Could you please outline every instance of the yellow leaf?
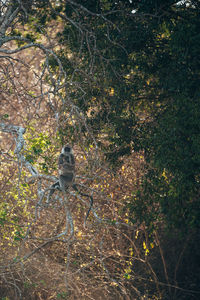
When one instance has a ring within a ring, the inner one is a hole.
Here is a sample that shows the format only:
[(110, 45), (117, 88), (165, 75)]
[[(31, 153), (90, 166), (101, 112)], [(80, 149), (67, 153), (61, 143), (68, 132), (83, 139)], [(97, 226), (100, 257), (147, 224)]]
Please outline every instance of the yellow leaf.
[(150, 243), (151, 248), (154, 248), (154, 244), (152, 243)]
[(134, 253), (133, 250), (133, 248), (131, 248), (129, 249), (130, 253), (131, 258), (132, 257)]
[(146, 82), (148, 86), (150, 84), (150, 80), (148, 80)]
[(109, 93), (110, 96), (113, 96), (114, 94), (114, 88), (111, 88), (110, 92)]
[(77, 236), (78, 238), (82, 238), (82, 232), (80, 231), (78, 231)]
[(145, 250), (147, 247), (145, 242), (143, 240), (143, 249)]
[(117, 286), (119, 285), (115, 282), (111, 282), (110, 285), (113, 286)]

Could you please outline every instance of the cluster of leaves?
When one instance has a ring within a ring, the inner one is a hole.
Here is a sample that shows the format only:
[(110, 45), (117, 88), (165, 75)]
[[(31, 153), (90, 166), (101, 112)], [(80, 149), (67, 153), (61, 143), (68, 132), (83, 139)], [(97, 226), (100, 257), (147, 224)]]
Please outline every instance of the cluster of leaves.
[[(35, 129), (33, 126), (29, 126), (29, 129), (26, 134), (27, 141), (29, 142), (29, 148), (25, 149), (27, 153), (25, 157), (27, 161), (34, 165), (36, 162), (38, 165), (39, 169), (41, 169), (43, 173), (49, 174), (49, 172), (51, 172), (56, 169), (56, 162), (54, 157), (53, 159), (51, 152), (54, 151), (53, 147), (51, 147), (51, 151), (49, 149), (51, 145), (51, 140), (48, 135), (41, 132), (37, 134)], [(35, 136), (34, 138), (32, 137)]]

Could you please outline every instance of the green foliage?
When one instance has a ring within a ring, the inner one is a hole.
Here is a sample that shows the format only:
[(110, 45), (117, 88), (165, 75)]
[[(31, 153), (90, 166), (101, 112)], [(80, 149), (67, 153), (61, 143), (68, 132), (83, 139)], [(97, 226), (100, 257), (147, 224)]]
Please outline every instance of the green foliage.
[(19, 241), (23, 239), (24, 237), (23, 229), (21, 227), (17, 227), (19, 228), (15, 231), (14, 235), (13, 239), (14, 237), (14, 241)]
[(4, 114), (2, 117), (2, 119), (9, 119), (9, 114)]
[(4, 203), (0, 203), (0, 225), (3, 226), (4, 226), (5, 223), (7, 219), (7, 213), (6, 204)]
[[(152, 121), (142, 125), (141, 129), (142, 133), (140, 137), (140, 148), (145, 150), (146, 160), (152, 165), (148, 169), (143, 185), (142, 193), (137, 202), (133, 200), (132, 210), (148, 224), (151, 224), (160, 217), (166, 221), (167, 227), (177, 227), (183, 231), (189, 228), (199, 227), (200, 205), (198, 198), (199, 189), (200, 157), (199, 145), (200, 141), (200, 127), (199, 123), (200, 111), (199, 98), (200, 92), (199, 83), (200, 75), (199, 66), (195, 64), (198, 54), (200, 37), (198, 33), (199, 21), (196, 10), (189, 11), (183, 11), (183, 16), (189, 19), (174, 19), (173, 27), (171, 21), (167, 24), (165, 20), (165, 32), (168, 25), (168, 32), (172, 32), (168, 39), (164, 38), (165, 47), (161, 49), (161, 44), (158, 51), (151, 61), (149, 71), (154, 71), (157, 79), (157, 101), (157, 106), (154, 105), (153, 112), (155, 116)], [(154, 85), (150, 86), (153, 92)], [(158, 67), (157, 71), (155, 68), (156, 64)], [(166, 60), (163, 60), (162, 53)], [(168, 174), (163, 177), (163, 173)]]
[(67, 299), (65, 298), (69, 295), (68, 294), (67, 292), (62, 292), (58, 293), (56, 297), (58, 298), (56, 299)]
[[(3, 250), (4, 245), (11, 247), (18, 243), (24, 238), (24, 234), (25, 228), (22, 224), (21, 217), (23, 215), (24, 220), (28, 220), (31, 215), (30, 211), (27, 210), (28, 199), (30, 198), (31, 193), (29, 188), (27, 184), (18, 183), (18, 178), (13, 178), (12, 183), (6, 183), (11, 185), (8, 189), (3, 195), (5, 199), (0, 201), (0, 217), (1, 239), (1, 245)], [(23, 180), (24, 175), (22, 172), (21, 179)]]
[(37, 137), (32, 137), (33, 134), (36, 134), (36, 130), (32, 127), (29, 128), (30, 131), (27, 134), (27, 141), (29, 141), (29, 147), (27, 148), (27, 152), (25, 156), (26, 160), (30, 162), (32, 164), (38, 164), (38, 165), (44, 173), (48, 174), (49, 172), (49, 168), (53, 169), (55, 168), (54, 166), (55, 162), (48, 151), (49, 150), (49, 146), (51, 146), (51, 141), (47, 134), (39, 133)]

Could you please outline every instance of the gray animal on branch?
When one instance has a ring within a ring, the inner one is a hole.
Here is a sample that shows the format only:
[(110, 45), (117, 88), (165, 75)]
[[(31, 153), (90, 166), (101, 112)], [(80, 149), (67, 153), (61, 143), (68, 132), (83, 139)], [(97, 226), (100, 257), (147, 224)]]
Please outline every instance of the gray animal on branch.
[(58, 181), (51, 185), (49, 194), (47, 198), (47, 203), (49, 203), (53, 194), (55, 190), (59, 190), (65, 192), (67, 191), (69, 187), (73, 185), (75, 176), (75, 161), (72, 147), (70, 145), (66, 145), (62, 148), (58, 161), (58, 171), (59, 177)]
[(62, 148), (62, 150), (58, 161), (59, 181), (60, 189), (63, 191), (67, 191), (69, 187), (73, 185), (75, 176), (75, 161), (74, 157), (73, 150), (70, 145), (67, 145)]
[(59, 180), (50, 187), (50, 191), (47, 199), (47, 203), (49, 203), (53, 194), (56, 189), (62, 191), (62, 192), (66, 192), (70, 186), (77, 192), (82, 196), (90, 198), (90, 206), (87, 213), (85, 218), (84, 225), (85, 225), (91, 209), (92, 209), (93, 203), (93, 197), (90, 195), (83, 193), (77, 188), (77, 184), (75, 184), (75, 160), (72, 147), (69, 145), (65, 145), (62, 149), (61, 153), (58, 160), (58, 166)]

